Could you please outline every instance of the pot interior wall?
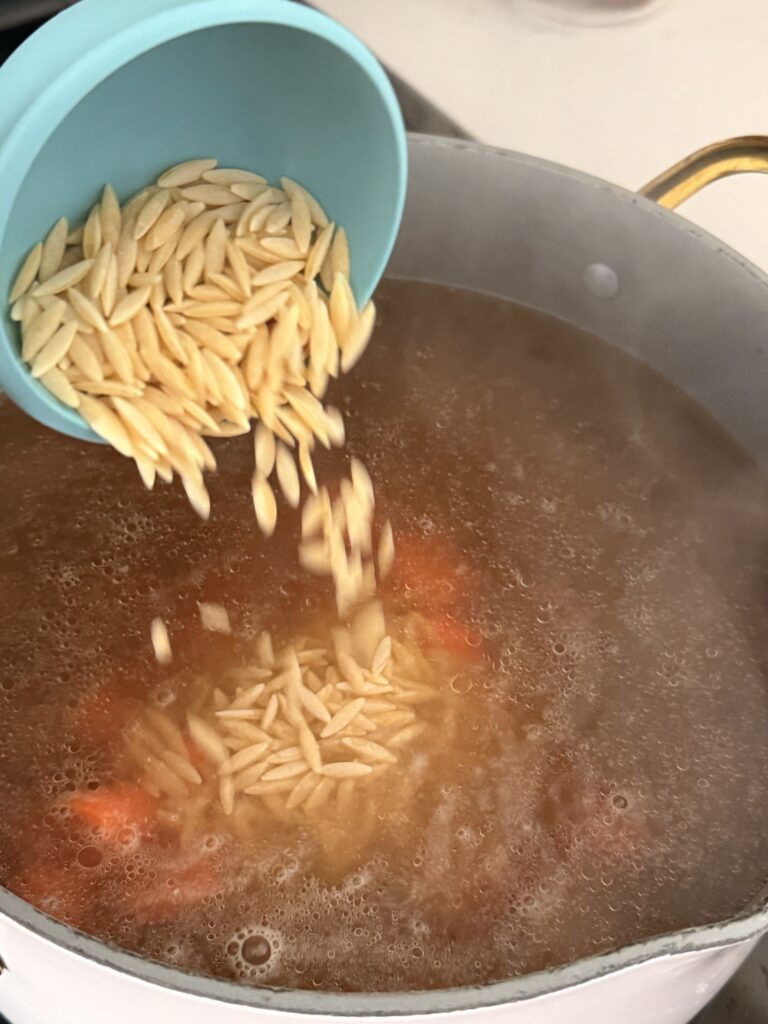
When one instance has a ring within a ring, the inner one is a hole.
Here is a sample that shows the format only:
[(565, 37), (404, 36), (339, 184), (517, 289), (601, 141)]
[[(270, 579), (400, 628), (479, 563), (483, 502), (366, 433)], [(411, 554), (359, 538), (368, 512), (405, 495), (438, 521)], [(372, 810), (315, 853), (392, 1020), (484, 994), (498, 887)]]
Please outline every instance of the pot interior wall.
[(680, 217), (622, 189), (559, 166), (522, 155), (428, 137), (411, 138), (411, 176), (405, 221), (388, 272), (488, 292), (550, 313), (613, 342), (644, 361), (697, 399), (764, 465), (768, 464), (768, 342), (768, 279), (742, 257)]

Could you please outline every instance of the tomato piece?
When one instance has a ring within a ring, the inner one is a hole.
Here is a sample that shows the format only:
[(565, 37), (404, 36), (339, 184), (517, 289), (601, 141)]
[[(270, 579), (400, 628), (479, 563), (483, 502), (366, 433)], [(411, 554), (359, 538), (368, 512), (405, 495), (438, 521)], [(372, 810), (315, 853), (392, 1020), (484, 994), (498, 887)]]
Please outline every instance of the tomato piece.
[(213, 896), (221, 886), (221, 879), (211, 856), (190, 861), (167, 861), (158, 872), (157, 881), (137, 894), (131, 901), (131, 911), (137, 918), (147, 924), (161, 923), (174, 917), (179, 913), (196, 906), (208, 897)]
[(427, 628), (430, 639), (437, 647), (451, 654), (464, 659), (480, 659), (483, 655), (483, 639), (482, 634), (461, 622), (445, 617), (427, 616)]
[(395, 540), (396, 552), (392, 575), (395, 585), (411, 593), (420, 604), (420, 610), (432, 608), (443, 608), (467, 604), (475, 594), (478, 583), (478, 576), (452, 541), (442, 538), (423, 538), (410, 534), (397, 534)]
[(69, 808), (90, 826), (96, 829), (108, 840), (121, 839), (121, 834), (126, 831), (141, 834), (146, 832), (153, 819), (155, 810), (155, 800), (137, 785), (130, 783), (117, 783), (109, 787), (89, 792), (77, 792), (68, 799)]

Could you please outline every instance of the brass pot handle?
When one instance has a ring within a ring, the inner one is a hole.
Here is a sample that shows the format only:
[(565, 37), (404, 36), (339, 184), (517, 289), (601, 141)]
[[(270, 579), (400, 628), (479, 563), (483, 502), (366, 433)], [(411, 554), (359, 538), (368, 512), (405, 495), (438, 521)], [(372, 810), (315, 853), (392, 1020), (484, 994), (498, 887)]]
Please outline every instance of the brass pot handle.
[(674, 209), (711, 183), (727, 176), (744, 173), (768, 173), (768, 136), (746, 136), (729, 139), (709, 146), (695, 152), (655, 178), (639, 190), (639, 194), (656, 202), (665, 208)]

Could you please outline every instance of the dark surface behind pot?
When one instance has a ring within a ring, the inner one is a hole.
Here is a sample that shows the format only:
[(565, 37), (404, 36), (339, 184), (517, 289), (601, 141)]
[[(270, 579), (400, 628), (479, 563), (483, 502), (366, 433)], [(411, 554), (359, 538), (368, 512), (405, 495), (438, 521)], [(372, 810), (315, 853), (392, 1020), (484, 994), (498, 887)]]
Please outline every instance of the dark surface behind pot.
[[(740, 970), (704, 1011), (695, 1018), (695, 1024), (768, 1024), (768, 938), (762, 942)], [(24, 39), (56, 12), (69, 5), (74, 0), (0, 0), (0, 64), (8, 57)], [(398, 76), (389, 73), (402, 108), (407, 129), (416, 132), (462, 138), (470, 137), (458, 124), (426, 100)], [(0, 1012), (0, 1024), (13, 1024), (5, 1019)], [(2, 990), (0, 986), (0, 1011), (2, 1008)]]

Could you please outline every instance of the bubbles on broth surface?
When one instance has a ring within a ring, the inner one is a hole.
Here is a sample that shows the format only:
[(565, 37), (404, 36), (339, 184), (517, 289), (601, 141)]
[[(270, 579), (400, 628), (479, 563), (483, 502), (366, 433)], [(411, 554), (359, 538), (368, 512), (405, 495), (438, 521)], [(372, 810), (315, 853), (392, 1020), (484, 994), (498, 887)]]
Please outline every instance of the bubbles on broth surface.
[(238, 930), (226, 945), (226, 957), (237, 979), (250, 982), (264, 981), (278, 968), (281, 951), (281, 935), (272, 929), (257, 924), (244, 926)]
[[(768, 534), (766, 484), (749, 461), (690, 400), (628, 357), (558, 322), (492, 299), (411, 283), (387, 283), (381, 290), (382, 327), (365, 359), (336, 397), (348, 418), (349, 450), (364, 459), (376, 483), (378, 516), (393, 519), (397, 557), (384, 602), (393, 609), (417, 607), (467, 668), (441, 680), (460, 708), (428, 744), (403, 754), (386, 807), (370, 796), (347, 824), (313, 832), (289, 817), (238, 834), (226, 819), (207, 821), (180, 841), (173, 817), (147, 826), (141, 806), (98, 827), (71, 810), (71, 794), (109, 796), (120, 779), (121, 732), (148, 703), (177, 715), (183, 672), (237, 662), (265, 626), (289, 635), (307, 620), (332, 622), (332, 595), (295, 565), (299, 518), (282, 509), (272, 542), (258, 536), (248, 492), (252, 453), (249, 439), (220, 443), (211, 522), (199, 524), (182, 493), (164, 486), (147, 495), (130, 467), (114, 453), (50, 434), (5, 405), (0, 410), (0, 668), (0, 715), (6, 727), (0, 767), (0, 881), (51, 914), (127, 948), (183, 968), (259, 984), (342, 990), (397, 990), (481, 983), (566, 961), (663, 931), (718, 920), (743, 908), (763, 887), (768, 841), (762, 813), (768, 793), (764, 544)], [(170, 674), (155, 665), (148, 639), (148, 623), (158, 614), (170, 625), (175, 660)], [(223, 603), (233, 623), (233, 638), (202, 633), (196, 603)], [(319, 452), (317, 473), (332, 479), (344, 465), (340, 454)]]

